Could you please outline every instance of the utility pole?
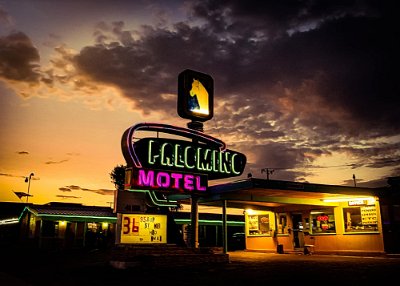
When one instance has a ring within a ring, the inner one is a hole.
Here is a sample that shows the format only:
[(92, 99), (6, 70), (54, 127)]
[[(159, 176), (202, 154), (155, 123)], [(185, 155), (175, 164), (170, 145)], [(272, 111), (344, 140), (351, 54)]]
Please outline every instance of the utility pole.
[(261, 169), (261, 173), (264, 173), (264, 171), (267, 175), (267, 180), (269, 180), (269, 174), (270, 176), (273, 172), (274, 173), (275, 170), (273, 169), (267, 168), (263, 168), (265, 169)]
[(28, 183), (28, 192), (26, 198), (26, 203), (28, 203), (28, 199), (30, 195), (29, 193), (30, 191), (30, 187), (31, 177), (34, 176), (34, 173), (32, 173), (29, 175), (30, 176), (25, 178), (25, 182)]
[(357, 187), (356, 182), (356, 178), (354, 173), (353, 175), (354, 187)]

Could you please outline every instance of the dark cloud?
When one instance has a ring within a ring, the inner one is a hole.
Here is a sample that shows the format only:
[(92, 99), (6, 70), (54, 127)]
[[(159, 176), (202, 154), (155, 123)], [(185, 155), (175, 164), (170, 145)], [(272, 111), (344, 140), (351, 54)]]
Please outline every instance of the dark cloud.
[(65, 160), (55, 161), (47, 161), (44, 163), (48, 165), (53, 164), (61, 164), (69, 161), (69, 159), (63, 159)]
[(78, 199), (82, 197), (72, 196), (60, 195), (56, 195), (56, 197), (58, 197), (62, 199)]
[(59, 189), (60, 191), (65, 192), (80, 191), (84, 191), (96, 193), (102, 195), (114, 195), (114, 190), (104, 189), (91, 189), (85, 188), (75, 185), (68, 185), (70, 186), (60, 187)]
[[(22, 178), (24, 179), (28, 177), (24, 176), (18, 175), (7, 173), (0, 173), (0, 176), (9, 177), (18, 178)], [(35, 176), (31, 177), (31, 180), (40, 180), (40, 178), (38, 177), (33, 177)]]
[(19, 176), (7, 173), (0, 173), (0, 176), (9, 177), (15, 177), (26, 178), (23, 176)]
[(79, 190), (83, 189), (79, 186), (75, 185), (71, 185), (64, 187), (67, 188), (71, 190)]
[[(251, 167), (260, 169), (265, 165), (283, 167), (289, 169), (281, 172), (284, 178), (295, 179), (307, 174), (293, 171), (296, 167), (310, 165), (319, 155), (334, 152), (350, 152), (359, 158), (360, 163), (354, 163), (353, 168), (364, 166), (375, 168), (385, 166), (398, 166), (398, 145), (376, 146), (372, 143), (366, 143), (361, 147), (342, 147), (360, 145), (359, 141), (370, 141), (384, 137), (398, 135), (400, 130), (400, 114), (395, 106), (399, 105), (398, 93), (398, 83), (390, 66), (396, 67), (398, 62), (398, 45), (392, 41), (395, 31), (384, 18), (384, 9), (375, 1), (322, 3), (313, 1), (266, 1), (258, 4), (242, 1), (198, 1), (193, 4), (189, 13), (193, 20), (202, 20), (203, 26), (176, 23), (174, 29), (147, 27), (134, 33), (124, 29), (122, 21), (109, 26), (102, 22), (96, 33), (98, 45), (85, 47), (75, 59), (80, 70), (98, 81), (114, 84), (122, 88), (126, 96), (131, 99), (137, 109), (162, 112), (174, 109), (176, 98), (164, 98), (162, 94), (176, 94), (176, 78), (178, 73), (187, 67), (211, 74), (215, 81), (215, 113), (214, 124), (209, 124), (207, 131), (235, 144), (247, 154), (258, 154)], [(369, 156), (374, 152), (382, 152), (386, 155)]]
[(33, 82), (37, 82), (39, 78), (39, 74), (37, 70), (39, 61), (40, 59), (38, 51), (33, 45), (28, 36), (21, 32), (16, 32), (4, 37), (0, 37), (0, 76), (10, 80)]

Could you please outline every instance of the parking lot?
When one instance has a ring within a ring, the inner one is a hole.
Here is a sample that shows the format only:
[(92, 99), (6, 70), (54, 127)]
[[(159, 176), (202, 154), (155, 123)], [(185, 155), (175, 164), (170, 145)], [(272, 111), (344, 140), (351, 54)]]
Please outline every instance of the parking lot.
[(44, 254), (32, 253), (18, 253), (18, 256), (2, 256), (0, 276), (0, 285), (24, 286), (29, 285), (137, 285), (223, 285), (267, 285), (272, 282), (276, 283), (317, 284), (333, 285), (339, 283), (343, 285), (371, 285), (379, 281), (396, 280), (400, 272), (400, 258), (392, 257), (365, 257), (321, 255), (284, 254), (235, 251), (229, 252), (229, 263), (217, 264), (205, 264), (194, 266), (179, 266), (169, 265), (165, 267), (139, 267), (124, 269), (115, 269), (109, 265), (107, 253), (100, 251), (92, 251), (90, 252), (62, 253), (48, 253)]

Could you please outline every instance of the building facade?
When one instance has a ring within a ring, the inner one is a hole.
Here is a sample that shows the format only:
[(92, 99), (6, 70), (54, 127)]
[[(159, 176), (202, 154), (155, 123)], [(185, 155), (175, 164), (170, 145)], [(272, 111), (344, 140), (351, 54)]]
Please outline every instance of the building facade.
[[(398, 176), (388, 180), (388, 186), (383, 188), (368, 188), (350, 187), (249, 178), (245, 180), (208, 187), (209, 191), (199, 199), (199, 206), (212, 207), (217, 212), (213, 214), (199, 211), (199, 237), (200, 247), (221, 247), (228, 242), (228, 250), (245, 249), (249, 251), (282, 252), (300, 251), (324, 254), (377, 255), (388, 253), (400, 253), (398, 242), (400, 238), (400, 202)], [(2, 214), (0, 225), (1, 241), (10, 241), (18, 236), (10, 233), (19, 229), (19, 240), (24, 243), (38, 248), (100, 248), (115, 245), (117, 234), (117, 215), (113, 209), (105, 207), (84, 206), (79, 204), (57, 203), (51, 203), (44, 205), (27, 205), (22, 209), (18, 203), (10, 215)], [(168, 215), (168, 243), (189, 246), (191, 222), (190, 212), (183, 212), (176, 208), (163, 208), (159, 205), (155, 206), (154, 204), (147, 210), (143, 209), (141, 213), (162, 213)], [(180, 197), (172, 193), (168, 200), (188, 205), (190, 199), (187, 195)], [(228, 215), (224, 223), (223, 206), (238, 210), (235, 215)], [(228, 239), (224, 241), (224, 230)]]
[[(386, 229), (383, 223), (381, 201), (385, 203), (386, 209), (393, 205), (390, 198), (384, 197), (388, 190), (384, 188), (377, 189), (316, 184), (249, 178), (250, 179), (210, 187), (210, 196), (202, 198), (201, 202), (210, 205), (226, 205), (243, 209), (245, 216), (245, 241), (247, 250), (275, 252), (299, 251), (329, 254), (379, 255), (389, 252), (393, 252), (393, 247), (384, 238)], [(394, 228), (394, 221), (385, 221)]]

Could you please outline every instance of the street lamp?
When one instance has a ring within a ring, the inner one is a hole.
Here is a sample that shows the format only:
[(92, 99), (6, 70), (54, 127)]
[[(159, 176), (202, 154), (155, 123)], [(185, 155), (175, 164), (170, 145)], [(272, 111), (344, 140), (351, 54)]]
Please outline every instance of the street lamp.
[(28, 203), (28, 199), (30, 195), (29, 196), (30, 187), (31, 177), (34, 176), (34, 173), (32, 173), (29, 175), (30, 176), (25, 178), (25, 182), (28, 183), (28, 192), (26, 200), (26, 203)]

